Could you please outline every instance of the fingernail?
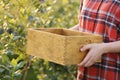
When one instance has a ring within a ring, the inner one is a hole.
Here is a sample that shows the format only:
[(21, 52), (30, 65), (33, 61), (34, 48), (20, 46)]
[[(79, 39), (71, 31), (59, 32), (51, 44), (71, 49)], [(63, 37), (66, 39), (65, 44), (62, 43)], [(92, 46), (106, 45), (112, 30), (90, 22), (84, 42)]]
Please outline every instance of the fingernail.
[(83, 51), (83, 49), (80, 49), (80, 51)]

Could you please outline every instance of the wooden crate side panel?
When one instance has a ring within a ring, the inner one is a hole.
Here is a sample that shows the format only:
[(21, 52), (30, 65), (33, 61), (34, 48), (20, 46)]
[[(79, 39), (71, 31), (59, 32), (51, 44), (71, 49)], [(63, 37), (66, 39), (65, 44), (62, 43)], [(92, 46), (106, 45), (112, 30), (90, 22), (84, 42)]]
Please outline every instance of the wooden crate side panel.
[(27, 50), (27, 54), (28, 54), (39, 57), (40, 58), (50, 61), (55, 62), (61, 64), (65, 63), (64, 62), (64, 51), (65, 53), (64, 48), (64, 42), (65, 44), (64, 39), (64, 37), (50, 34), (42, 31), (30, 30), (28, 32)]
[(66, 46), (67, 44), (66, 49), (66, 54), (65, 59), (67, 60), (65, 60), (67, 65), (75, 64), (79, 64), (84, 58), (85, 57), (87, 52), (81, 52), (80, 49), (81, 48), (85, 45), (87, 44), (94, 43), (101, 43), (102, 41), (102, 37), (67, 37), (67, 39)]

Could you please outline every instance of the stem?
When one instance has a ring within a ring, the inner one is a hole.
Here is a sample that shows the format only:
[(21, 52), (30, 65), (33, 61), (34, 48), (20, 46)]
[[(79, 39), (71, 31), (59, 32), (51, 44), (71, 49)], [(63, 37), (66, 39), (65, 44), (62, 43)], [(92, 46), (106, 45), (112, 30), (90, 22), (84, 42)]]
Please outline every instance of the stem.
[(27, 76), (29, 68), (31, 64), (31, 56), (27, 56), (27, 63), (24, 69), (25, 73), (24, 72), (23, 80), (27, 80)]

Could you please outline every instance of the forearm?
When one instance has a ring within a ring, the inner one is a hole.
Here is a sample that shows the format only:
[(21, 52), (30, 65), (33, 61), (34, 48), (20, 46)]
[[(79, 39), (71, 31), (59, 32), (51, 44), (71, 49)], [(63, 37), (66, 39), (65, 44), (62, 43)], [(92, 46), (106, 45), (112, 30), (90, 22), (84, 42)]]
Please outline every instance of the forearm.
[(69, 29), (72, 30), (79, 30), (79, 24), (76, 25)]
[(104, 48), (105, 53), (113, 52), (116, 53), (120, 53), (120, 41), (115, 41), (117, 42), (104, 43), (103, 42)]

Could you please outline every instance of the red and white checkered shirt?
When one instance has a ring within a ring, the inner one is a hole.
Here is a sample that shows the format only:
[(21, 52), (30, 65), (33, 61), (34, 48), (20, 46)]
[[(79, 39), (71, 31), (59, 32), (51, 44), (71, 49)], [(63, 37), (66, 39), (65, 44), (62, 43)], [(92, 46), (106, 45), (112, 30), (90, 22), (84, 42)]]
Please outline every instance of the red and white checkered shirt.
[[(81, 2), (80, 12), (79, 19), (80, 26), (79, 29), (80, 31), (89, 32), (89, 33), (98, 34), (103, 36), (103, 42), (108, 43), (108, 42), (112, 42), (120, 40), (120, 0), (84, 0), (82, 1)], [(78, 80), (120, 80), (120, 53), (107, 53), (103, 55), (102, 56), (102, 62), (100, 63), (96, 63), (90, 67), (86, 68), (78, 66)]]

